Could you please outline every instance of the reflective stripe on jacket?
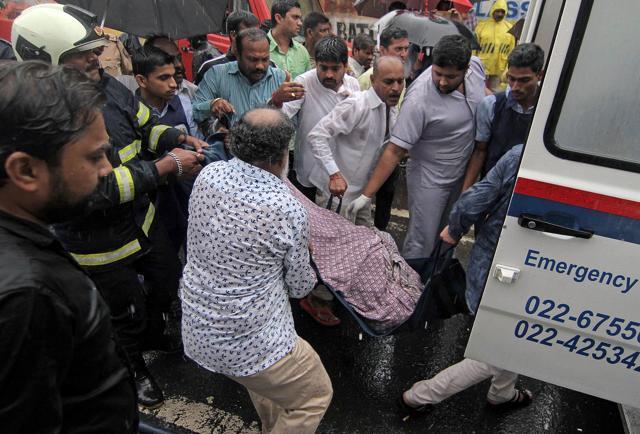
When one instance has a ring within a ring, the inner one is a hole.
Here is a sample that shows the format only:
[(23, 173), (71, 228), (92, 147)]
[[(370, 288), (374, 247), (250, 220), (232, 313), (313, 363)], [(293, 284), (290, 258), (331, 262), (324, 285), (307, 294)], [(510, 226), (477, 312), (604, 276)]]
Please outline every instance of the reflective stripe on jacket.
[(182, 134), (179, 130), (157, 123), (157, 118), (147, 106), (135, 99), (128, 89), (112, 77), (103, 73), (101, 81), (107, 101), (103, 109), (103, 114), (112, 147), (108, 153), (108, 157), (114, 169), (112, 173), (100, 181), (98, 188), (93, 196), (86, 215), (73, 221), (55, 226), (56, 233), (66, 248), (81, 265), (88, 267), (103, 267), (134, 259), (149, 249), (150, 244), (147, 236), (153, 224), (155, 213), (153, 204), (154, 194), (161, 180), (156, 169), (154, 160), (177, 145), (178, 137)]

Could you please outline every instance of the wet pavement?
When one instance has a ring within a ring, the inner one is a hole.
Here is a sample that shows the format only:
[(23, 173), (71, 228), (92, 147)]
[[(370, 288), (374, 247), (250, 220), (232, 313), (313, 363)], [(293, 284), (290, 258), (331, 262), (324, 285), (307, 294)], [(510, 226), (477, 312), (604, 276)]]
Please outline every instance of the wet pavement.
[[(344, 323), (337, 327), (327, 328), (316, 323), (292, 301), (297, 333), (309, 342), (319, 354), (333, 383), (334, 395), (332, 403), (319, 428), (318, 433), (384, 434), (389, 433), (540, 433), (623, 433), (623, 428), (616, 404), (522, 376), (518, 385), (529, 389), (536, 395), (530, 406), (508, 414), (495, 414), (485, 409), (485, 397), (490, 383), (483, 382), (436, 406), (430, 414), (420, 419), (403, 422), (396, 412), (395, 401), (402, 391), (416, 381), (430, 377), (448, 366), (461, 360), (472, 324), (472, 318), (460, 316), (430, 325), (427, 330), (401, 334), (383, 338), (372, 338), (362, 335), (355, 322), (350, 319), (344, 310), (337, 310)], [(142, 413), (142, 420), (174, 433), (260, 433), (259, 422), (246, 391), (240, 386), (224, 377), (207, 371), (179, 355), (163, 356), (151, 354), (149, 366), (165, 393), (167, 403), (159, 409)], [(396, 210), (389, 229), (399, 243), (402, 239), (407, 226), (406, 212)], [(458, 250), (458, 255), (465, 264), (472, 244), (472, 238), (464, 238)], [(401, 208), (404, 203), (404, 189), (400, 186), (397, 205)]]

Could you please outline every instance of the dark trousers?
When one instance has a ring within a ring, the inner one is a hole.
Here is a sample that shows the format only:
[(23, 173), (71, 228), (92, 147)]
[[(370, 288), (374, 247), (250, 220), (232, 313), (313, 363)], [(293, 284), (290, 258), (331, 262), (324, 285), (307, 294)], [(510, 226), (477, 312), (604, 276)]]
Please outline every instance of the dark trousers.
[(316, 199), (317, 189), (316, 187), (307, 187), (299, 183), (295, 171), (290, 172), (289, 179), (296, 188), (306, 197), (314, 203)]
[(169, 237), (172, 246), (175, 252), (179, 252), (186, 241), (188, 220), (188, 206), (189, 198), (193, 185), (193, 181), (179, 181), (175, 179), (170, 179), (167, 185), (160, 186), (157, 190), (156, 200), (157, 212), (156, 214), (162, 222)]
[[(171, 302), (177, 298), (180, 264), (177, 256), (161, 222), (155, 220), (150, 233), (152, 248), (147, 253), (128, 264), (120, 264), (103, 271), (88, 271), (110, 309), (112, 322), (120, 343), (132, 361), (139, 359), (145, 341), (163, 334), (165, 326), (163, 314), (169, 313)], [(140, 280), (139, 275), (144, 276), (144, 283)]]
[(294, 159), (294, 154), (290, 150), (289, 157), (289, 169), (288, 178), (291, 183), (306, 197), (314, 203), (316, 199), (317, 187), (307, 187), (303, 185), (298, 181), (296, 172), (293, 167)]
[(390, 220), (396, 182), (400, 172), (400, 168), (396, 167), (392, 173), (379, 190), (376, 195), (376, 201), (374, 221), (374, 226), (380, 230), (386, 230), (388, 224)]

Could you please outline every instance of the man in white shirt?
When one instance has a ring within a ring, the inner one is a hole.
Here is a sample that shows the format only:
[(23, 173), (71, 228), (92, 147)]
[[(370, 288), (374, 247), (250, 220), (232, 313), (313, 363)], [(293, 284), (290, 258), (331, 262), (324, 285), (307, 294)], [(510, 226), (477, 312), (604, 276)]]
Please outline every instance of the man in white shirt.
[(294, 155), (294, 167), (295, 171), (292, 181), (303, 194), (315, 203), (316, 197), (316, 189), (309, 177), (317, 162), (313, 155), (307, 136), (316, 124), (341, 101), (360, 90), (357, 79), (345, 74), (348, 60), (348, 49), (344, 41), (336, 36), (328, 36), (318, 41), (315, 47), (314, 57), (316, 61), (316, 68), (299, 75), (294, 81), (303, 85), (305, 90), (304, 96), (300, 99), (283, 104), (282, 111), (290, 118), (297, 118), (297, 127)]
[(285, 433), (314, 433), (330, 403), (333, 393), (331, 383), (319, 357), (310, 345), (296, 335), (289, 299), (305, 297), (317, 282), (310, 264), (309, 224), (306, 212), (284, 183), (288, 166), (288, 144), (294, 130), (292, 123), (276, 109), (255, 109), (244, 114), (230, 132), (230, 146), (235, 158), (227, 162), (216, 162), (205, 167), (197, 179), (191, 196), (187, 259), (181, 288), (182, 310), (182, 333), (186, 355), (208, 370), (223, 374), (246, 387), (262, 423), (262, 432)]
[[(290, 118), (297, 117), (298, 128), (296, 133), (294, 168), (288, 179), (307, 197), (315, 203), (317, 190), (309, 177), (317, 163), (308, 140), (308, 134), (324, 116), (330, 112), (338, 103), (360, 89), (357, 79), (346, 74), (348, 58), (348, 49), (344, 41), (336, 36), (328, 36), (319, 40), (315, 46), (314, 56), (316, 68), (299, 75), (294, 81), (304, 86), (305, 94), (301, 99), (285, 103), (281, 110)], [(319, 285), (308, 297), (300, 302), (302, 308), (306, 311), (319, 323), (326, 326), (337, 326), (341, 321), (333, 312), (332, 305), (333, 295), (323, 285)]]
[[(384, 28), (379, 34), (379, 50), (381, 56), (389, 55), (398, 57), (406, 65), (410, 45), (407, 30), (392, 26)], [(395, 190), (395, 185), (400, 173), (400, 169), (396, 168), (383, 185), (376, 193), (375, 202), (376, 205), (374, 219), (374, 223), (377, 228), (385, 231), (391, 217), (391, 213)], [(361, 90), (368, 90), (371, 86), (371, 80), (372, 68), (369, 68), (358, 77)], [(406, 87), (400, 97), (398, 110), (404, 98)]]
[[(403, 64), (396, 56), (383, 56), (374, 62), (372, 78), (372, 87), (367, 91), (359, 92), (339, 103), (328, 115), (323, 118), (309, 134), (308, 140), (318, 163), (310, 174), (310, 179), (319, 190), (322, 196), (321, 203), (326, 203), (331, 195), (343, 198), (342, 215), (350, 202), (360, 196), (367, 181), (389, 136), (389, 132), (397, 116), (397, 105), (404, 86)], [(371, 207), (362, 207), (352, 219), (357, 224), (372, 226)]]

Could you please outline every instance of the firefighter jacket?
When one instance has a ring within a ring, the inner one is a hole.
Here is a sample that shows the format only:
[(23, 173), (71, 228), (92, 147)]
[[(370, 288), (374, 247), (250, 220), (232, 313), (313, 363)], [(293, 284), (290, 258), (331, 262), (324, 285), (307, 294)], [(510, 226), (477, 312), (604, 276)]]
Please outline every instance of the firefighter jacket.
[(492, 75), (502, 76), (507, 67), (508, 56), (515, 46), (515, 37), (507, 31), (513, 26), (505, 18), (497, 23), (493, 17), (494, 11), (501, 9), (508, 13), (507, 3), (506, 0), (496, 0), (492, 6), (488, 18), (478, 23), (476, 30), (477, 38), (481, 48), (476, 54), (482, 61), (487, 76)]
[(81, 217), (69, 222), (55, 226), (55, 231), (65, 247), (81, 266), (92, 268), (111, 266), (136, 259), (150, 248), (149, 233), (155, 217), (155, 208), (153, 201), (157, 187), (162, 181), (157, 171), (154, 160), (177, 145), (181, 131), (158, 123), (157, 118), (146, 105), (138, 101), (128, 89), (108, 74), (103, 72), (101, 82), (107, 101), (102, 111), (112, 147), (108, 152), (108, 158), (113, 167), (113, 172), (102, 179), (88, 206), (87, 212)]

